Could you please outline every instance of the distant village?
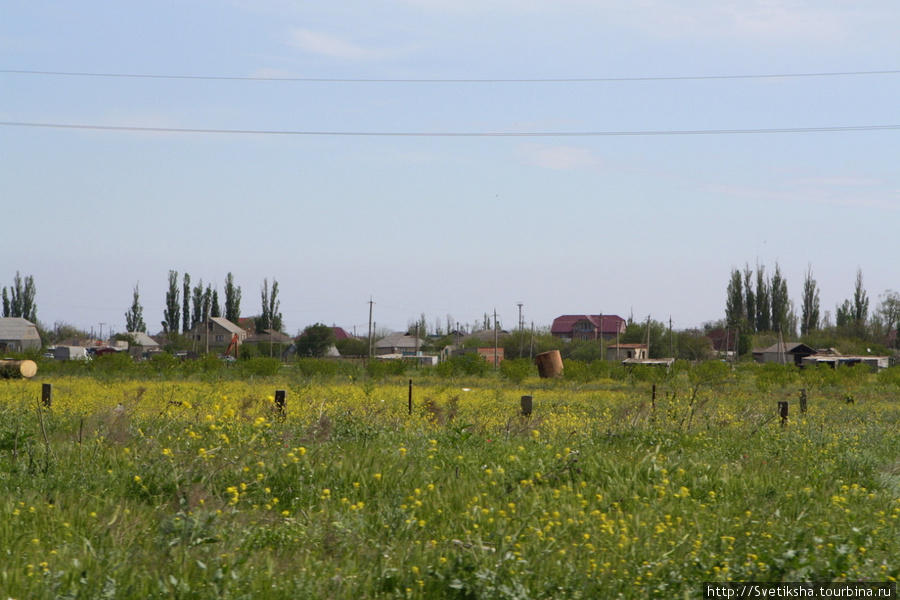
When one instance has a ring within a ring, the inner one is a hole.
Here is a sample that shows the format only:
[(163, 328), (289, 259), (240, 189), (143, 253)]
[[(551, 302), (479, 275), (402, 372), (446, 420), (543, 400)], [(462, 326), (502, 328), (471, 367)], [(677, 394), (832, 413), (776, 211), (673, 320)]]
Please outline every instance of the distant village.
[[(420, 334), (414, 329), (382, 335), (353, 336), (342, 327), (318, 325), (318, 342), (327, 344), (312, 352), (298, 351), (310, 329), (295, 338), (270, 328), (256, 331), (254, 318), (241, 318), (236, 324), (222, 317), (209, 317), (181, 334), (130, 332), (106, 339), (79, 337), (46, 343), (37, 325), (21, 317), (0, 317), (0, 357), (16, 353), (42, 353), (43, 358), (58, 360), (87, 360), (107, 354), (125, 352), (136, 360), (147, 359), (166, 351), (187, 359), (213, 353), (228, 362), (246, 354), (276, 358), (287, 361), (299, 356), (315, 356), (336, 359), (342, 358), (416, 361), (421, 364), (435, 364), (460, 353), (477, 353), (493, 366), (509, 358), (531, 358), (549, 348), (593, 348), (585, 357), (631, 365), (670, 366), (677, 358), (658, 351), (651, 355), (649, 327), (646, 337), (639, 342), (629, 338), (629, 322), (617, 315), (568, 314), (556, 317), (548, 331), (537, 332), (521, 328), (511, 332), (497, 327), (468, 331), (451, 331), (440, 336)], [(892, 366), (897, 358), (890, 355), (844, 354), (833, 348), (814, 348), (804, 343), (779, 341), (765, 347), (752, 349), (752, 359), (759, 363), (770, 362), (799, 366), (822, 365), (831, 366), (865, 364), (877, 371)], [(697, 360), (738, 360), (739, 331), (732, 328), (718, 327), (702, 333), (695, 332), (692, 352)]]

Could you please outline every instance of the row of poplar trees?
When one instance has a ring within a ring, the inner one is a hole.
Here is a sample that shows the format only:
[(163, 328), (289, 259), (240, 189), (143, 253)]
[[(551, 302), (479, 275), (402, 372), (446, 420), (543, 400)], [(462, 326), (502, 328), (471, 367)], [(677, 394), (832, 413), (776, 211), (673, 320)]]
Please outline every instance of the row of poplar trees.
[[(742, 270), (732, 269), (726, 295), (726, 325), (746, 333), (763, 332), (775, 332), (787, 336), (795, 336), (798, 324), (802, 336), (824, 327), (831, 325), (821, 311), (818, 286), (809, 265), (805, 273), (801, 302), (800, 315), (796, 313), (794, 304), (788, 295), (787, 282), (776, 262), (773, 274), (768, 277), (764, 266), (758, 264), (755, 272), (748, 265)], [(836, 306), (835, 323), (839, 328), (849, 328), (858, 334), (864, 330), (869, 311), (869, 300), (863, 285), (862, 270), (858, 269), (853, 297)]]

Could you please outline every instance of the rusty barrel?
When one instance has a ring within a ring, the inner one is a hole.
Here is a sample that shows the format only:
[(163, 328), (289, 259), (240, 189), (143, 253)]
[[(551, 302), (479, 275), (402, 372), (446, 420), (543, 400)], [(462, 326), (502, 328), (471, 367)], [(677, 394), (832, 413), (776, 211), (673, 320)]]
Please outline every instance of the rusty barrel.
[(553, 350), (535, 355), (535, 361), (540, 378), (551, 378), (560, 376), (563, 370), (563, 363), (559, 350)]

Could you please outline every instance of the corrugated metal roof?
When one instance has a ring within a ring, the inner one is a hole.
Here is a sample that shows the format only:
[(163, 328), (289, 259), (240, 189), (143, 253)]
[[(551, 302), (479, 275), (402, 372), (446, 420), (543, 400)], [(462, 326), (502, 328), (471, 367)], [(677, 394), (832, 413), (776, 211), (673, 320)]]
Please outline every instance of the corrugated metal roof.
[(26, 319), (19, 317), (0, 317), (0, 339), (7, 340), (41, 339), (35, 325)]

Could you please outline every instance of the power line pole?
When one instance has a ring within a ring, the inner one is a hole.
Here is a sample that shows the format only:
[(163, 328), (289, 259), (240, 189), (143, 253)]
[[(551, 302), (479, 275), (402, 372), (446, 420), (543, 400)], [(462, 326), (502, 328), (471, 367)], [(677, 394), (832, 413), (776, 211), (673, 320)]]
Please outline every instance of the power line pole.
[(373, 336), (373, 323), (372, 319), (373, 313), (373, 303), (372, 298), (370, 295), (369, 308), (368, 333), (367, 356), (368, 360), (372, 358)]
[(499, 363), (498, 358), (498, 328), (497, 313), (495, 308), (493, 312), (494, 322), (494, 368), (497, 369)]
[(523, 303), (518, 301), (519, 317), (519, 323), (518, 330), (519, 328), (520, 348), (519, 357), (521, 358), (523, 354), (524, 340), (524, 324), (522, 315), (522, 311)]

